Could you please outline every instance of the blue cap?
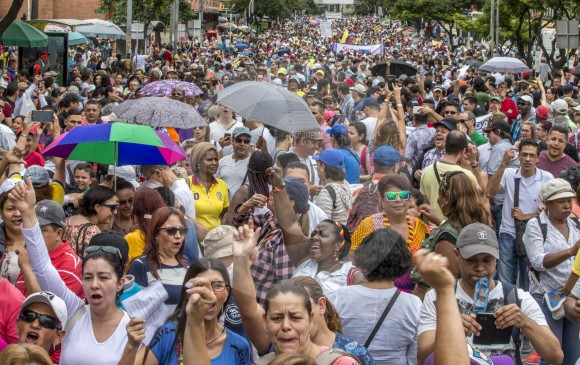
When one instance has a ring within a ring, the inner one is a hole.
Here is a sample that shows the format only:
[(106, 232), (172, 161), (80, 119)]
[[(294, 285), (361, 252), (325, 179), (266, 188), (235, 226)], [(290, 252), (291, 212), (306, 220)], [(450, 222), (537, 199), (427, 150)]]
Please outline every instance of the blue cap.
[(251, 132), (249, 128), (245, 127), (238, 127), (236, 128), (235, 128), (232, 134), (232, 137), (235, 138), (241, 135), (246, 135), (251, 136)]
[(384, 145), (377, 148), (374, 153), (373, 158), (373, 162), (376, 163), (377, 161), (384, 166), (393, 166), (401, 161), (401, 155), (399, 151), (393, 147)]
[(362, 100), (362, 107), (370, 106), (371, 107), (375, 107), (379, 108), (380, 106), (377, 100), (371, 97), (369, 97)]
[(349, 132), (347, 127), (342, 124), (335, 124), (332, 128), (328, 129), (327, 129), (325, 133), (330, 135), (337, 139), (344, 135), (348, 135)]
[(344, 158), (340, 150), (333, 148), (328, 148), (319, 155), (311, 156), (315, 160), (319, 160), (325, 164), (331, 167), (344, 169)]

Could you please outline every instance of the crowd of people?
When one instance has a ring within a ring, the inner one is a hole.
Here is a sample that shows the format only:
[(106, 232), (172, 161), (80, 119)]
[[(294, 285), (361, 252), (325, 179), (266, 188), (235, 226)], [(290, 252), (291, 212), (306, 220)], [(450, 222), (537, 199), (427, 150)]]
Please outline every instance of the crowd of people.
[[(127, 60), (114, 52), (114, 42), (72, 48), (66, 85), (59, 85), (48, 63), (39, 74), (6, 61), (0, 82), (0, 256), (0, 364), (243, 364), (543, 364), (580, 364), (580, 173), (579, 161), (580, 81), (569, 69), (551, 70), (543, 59), (536, 70), (515, 74), (480, 72), (473, 66), (490, 58), (484, 42), (450, 44), (438, 26), (429, 26), (414, 35), (399, 23), (371, 17), (351, 17), (333, 21), (334, 39), (323, 38), (317, 25), (306, 17), (278, 22), (260, 35), (221, 32), (220, 37), (173, 45), (155, 45)], [(168, 97), (194, 106), (208, 125), (190, 129), (156, 128), (181, 146), (189, 157), (172, 165), (113, 166), (43, 155), (44, 150), (66, 132), (91, 125), (121, 122), (112, 110), (128, 99), (142, 98), (141, 87), (160, 80), (179, 80), (197, 84), (204, 93), (193, 97), (177, 86)], [(271, 83), (301, 97), (320, 128), (292, 133), (258, 121), (244, 119), (233, 109), (215, 102), (220, 91), (243, 81)], [(345, 29), (354, 45), (383, 43), (385, 53), (333, 52), (331, 41), (339, 41)], [(28, 112), (32, 109), (53, 112), (52, 122), (38, 123)], [(139, 299), (155, 310), (134, 313)], [(245, 42), (249, 49), (238, 53), (233, 44)], [(393, 71), (402, 63), (410, 73)]]

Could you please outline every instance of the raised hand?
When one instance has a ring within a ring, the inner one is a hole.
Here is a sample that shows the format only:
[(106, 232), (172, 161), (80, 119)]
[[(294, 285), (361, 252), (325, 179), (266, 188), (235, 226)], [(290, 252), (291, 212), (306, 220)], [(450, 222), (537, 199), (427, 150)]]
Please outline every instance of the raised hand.
[(197, 277), (192, 279), (185, 284), (189, 288), (185, 291), (189, 296), (186, 308), (187, 317), (197, 321), (202, 321), (210, 308), (214, 306), (217, 300), (208, 278)]
[(254, 231), (253, 222), (250, 218), (247, 225), (246, 223), (243, 227), (238, 227), (238, 231), (234, 235), (233, 248), (233, 252), (234, 256), (251, 256), (254, 250), (258, 243), (258, 239), (261, 228), (259, 228)]
[(16, 209), (18, 209), (21, 213), (26, 211), (35, 209), (36, 201), (36, 197), (34, 189), (30, 178), (27, 178), (27, 182), (20, 182), (12, 189), (8, 195), (8, 199), (9, 199)]
[(419, 250), (414, 255), (415, 266), (421, 274), (426, 282), (433, 288), (437, 290), (449, 287), (453, 288), (456, 284), (456, 280), (454, 276), (448, 268), (449, 263), (446, 257), (435, 253), (424, 250)]

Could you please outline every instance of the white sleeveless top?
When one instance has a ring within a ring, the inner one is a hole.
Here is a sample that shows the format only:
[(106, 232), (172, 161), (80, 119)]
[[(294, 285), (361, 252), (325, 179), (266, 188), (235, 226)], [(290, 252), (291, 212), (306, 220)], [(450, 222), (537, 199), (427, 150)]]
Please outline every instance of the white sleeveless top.
[(89, 308), (86, 313), (80, 317), (66, 336), (63, 341), (60, 361), (60, 365), (93, 365), (97, 363), (100, 365), (117, 365), (121, 358), (128, 339), (126, 327), (130, 320), (130, 318), (127, 313), (123, 311), (123, 317), (114, 332), (105, 342), (100, 343), (95, 339)]
[(353, 265), (351, 261), (343, 261), (340, 269), (333, 272), (322, 271), (318, 273), (318, 262), (308, 259), (297, 267), (292, 277), (303, 276), (307, 276), (315, 279), (319, 283), (323, 290), (325, 296), (329, 295), (336, 290), (347, 285), (347, 280), (348, 274)]

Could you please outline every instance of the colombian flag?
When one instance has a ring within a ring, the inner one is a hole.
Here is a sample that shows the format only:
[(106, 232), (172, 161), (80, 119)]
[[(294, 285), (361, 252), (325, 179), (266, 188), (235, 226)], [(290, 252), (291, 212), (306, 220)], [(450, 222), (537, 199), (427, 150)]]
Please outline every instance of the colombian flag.
[(339, 43), (348, 44), (352, 43), (352, 40), (349, 34), (348, 30), (345, 30)]

